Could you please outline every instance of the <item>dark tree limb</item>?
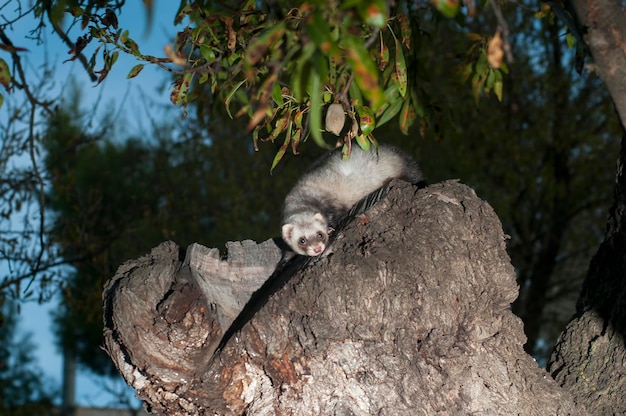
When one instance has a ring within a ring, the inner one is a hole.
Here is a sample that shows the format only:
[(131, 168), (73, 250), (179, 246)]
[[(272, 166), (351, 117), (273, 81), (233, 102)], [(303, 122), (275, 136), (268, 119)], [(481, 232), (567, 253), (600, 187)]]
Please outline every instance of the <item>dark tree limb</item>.
[[(626, 177), (623, 170), (626, 160), (626, 133), (622, 139), (614, 194), (615, 200), (610, 212), (606, 236), (593, 259), (578, 302), (576, 315), (561, 336), (550, 359), (549, 370), (558, 383), (572, 393), (576, 401), (585, 405), (591, 414), (626, 414), (626, 367), (626, 264)], [(584, 41), (593, 59), (592, 67), (603, 80), (612, 97), (622, 125), (626, 127), (626, 20), (622, 2), (614, 0), (571, 0)]]
[(517, 295), (516, 277), (507, 254), (501, 225), (493, 210), (468, 187), (451, 181), (420, 190), (402, 182), (394, 182), (386, 198), (338, 232), (331, 255), (313, 260), (283, 282), (224, 344), (220, 352), (214, 353), (233, 319), (280, 261), (280, 251), (273, 242), (231, 244), (227, 260), (221, 260), (216, 250), (192, 245), (184, 256), (174, 243), (164, 243), (142, 258), (124, 264), (104, 291), (106, 349), (130, 385), (153, 413), (173, 415), (196, 414), (373, 415), (402, 415), (469, 414), (586, 415), (523, 350), (525, 339), (521, 321), (510, 312), (510, 305)]
[(612, 97), (623, 126), (626, 126), (626, 66), (626, 18), (624, 14), (622, 2), (617, 0), (571, 0), (584, 41), (593, 59), (593, 63), (589, 66), (597, 72), (606, 85)]

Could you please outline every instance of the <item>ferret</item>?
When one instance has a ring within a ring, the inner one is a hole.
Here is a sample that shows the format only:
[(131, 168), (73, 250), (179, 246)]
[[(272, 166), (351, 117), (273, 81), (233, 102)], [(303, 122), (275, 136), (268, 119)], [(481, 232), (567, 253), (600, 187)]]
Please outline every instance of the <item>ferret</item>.
[(286, 197), (283, 208), (281, 226), (283, 239), (296, 253), (308, 256), (318, 256), (326, 249), (329, 235), (337, 224), (357, 202), (396, 178), (405, 180), (415, 185), (424, 181), (422, 173), (414, 159), (394, 146), (380, 143), (377, 150), (373, 148), (367, 153), (358, 146), (353, 146), (349, 160), (342, 160), (341, 148), (336, 149), (321, 157), (306, 171)]

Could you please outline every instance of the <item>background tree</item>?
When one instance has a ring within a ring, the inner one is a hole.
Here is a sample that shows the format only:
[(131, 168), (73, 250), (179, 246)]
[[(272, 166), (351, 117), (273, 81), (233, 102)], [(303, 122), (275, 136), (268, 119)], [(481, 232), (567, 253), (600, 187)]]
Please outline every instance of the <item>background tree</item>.
[[(441, 22), (432, 28), (422, 21), (419, 25), (432, 35), (427, 47), (421, 48), (420, 62), (428, 62), (430, 79), (426, 87), (450, 121), (445, 130), (427, 132), (425, 141), (404, 140), (404, 146), (419, 147), (420, 161), (431, 182), (453, 177), (469, 184), (496, 209), (510, 239), (507, 245), (522, 290), (512, 309), (523, 319), (528, 340), (526, 349), (544, 364), (556, 339), (574, 312), (576, 300), (590, 260), (602, 238), (614, 174), (612, 167), (618, 152), (619, 122), (615, 120), (612, 101), (597, 77), (579, 75), (575, 70), (576, 51), (565, 43), (563, 30), (548, 19), (539, 19), (528, 10), (508, 3), (502, 10), (511, 32), (510, 40), (515, 62), (506, 78), (502, 103), (491, 96), (482, 96), (477, 106), (469, 88), (459, 88), (457, 69), (461, 58), (472, 44), (472, 40), (458, 41), (454, 22)], [(467, 30), (475, 34), (494, 24), (480, 14), (467, 24)], [(377, 136), (383, 139), (400, 133), (381, 133)]]
[(0, 328), (0, 415), (7, 416), (25, 416), (35, 414), (52, 415), (53, 399), (56, 395), (55, 388), (50, 380), (47, 380), (42, 371), (37, 365), (34, 355), (36, 347), (33, 342), (31, 334), (18, 332), (19, 315), (17, 302), (4, 302), (0, 310), (1, 323)]
[(103, 120), (101, 132), (91, 134), (83, 123), (79, 96), (76, 91), (67, 108), (61, 108), (50, 118), (46, 134), (44, 167), (51, 185), (45, 204), (50, 211), (51, 225), (47, 238), (58, 250), (58, 255), (73, 267), (64, 269), (67, 277), (63, 293), (63, 304), (55, 316), (59, 341), (65, 349), (76, 352), (79, 362), (98, 374), (115, 374), (110, 359), (99, 349), (102, 344), (101, 295), (103, 284), (127, 258), (144, 254), (146, 249), (165, 240), (174, 240), (185, 245), (195, 242), (222, 247), (225, 242), (247, 239), (262, 240), (277, 233), (279, 204), (301, 168), (293, 162), (280, 167), (281, 177), (268, 175), (274, 149), (269, 147), (257, 154), (251, 146), (243, 152), (239, 141), (231, 138), (239, 133), (234, 122), (219, 118), (219, 129), (210, 127), (217, 123), (214, 119), (206, 124), (190, 121), (184, 132), (176, 132), (169, 126), (155, 126), (151, 140), (116, 139), (113, 123)]
[[(626, 306), (624, 302), (626, 290), (626, 266), (624, 262), (624, 203), (626, 192), (623, 166), (626, 161), (626, 136), (622, 135), (621, 149), (618, 162), (613, 204), (610, 211), (605, 238), (592, 261), (579, 298), (575, 316), (561, 335), (549, 362), (549, 370), (552, 376), (579, 401), (587, 401), (589, 411), (594, 414), (611, 413), (618, 414), (626, 411), (622, 398), (624, 394), (624, 374), (615, 368), (626, 359), (626, 350), (624, 343)], [(594, 65), (612, 97), (623, 128), (626, 118), (626, 85), (619, 69), (626, 65), (626, 18), (622, 12), (622, 3), (607, 1), (593, 2), (583, 1), (572, 1), (573, 12), (577, 18), (577, 28), (593, 58)], [(583, 382), (578, 381), (581, 374), (585, 377)]]

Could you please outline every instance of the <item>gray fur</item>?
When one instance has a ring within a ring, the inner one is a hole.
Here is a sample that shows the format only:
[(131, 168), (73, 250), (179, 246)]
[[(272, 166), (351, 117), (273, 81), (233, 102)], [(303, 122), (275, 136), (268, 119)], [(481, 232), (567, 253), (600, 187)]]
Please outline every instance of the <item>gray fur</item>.
[(303, 175), (285, 199), (281, 225), (283, 238), (292, 249), (299, 254), (313, 256), (319, 255), (326, 247), (328, 235), (354, 204), (395, 178), (403, 179), (411, 183), (416, 184), (424, 180), (421, 172), (414, 159), (397, 148), (390, 145), (380, 144), (377, 152), (373, 149), (367, 153), (357, 146), (353, 146), (350, 160), (341, 160), (341, 148), (328, 153), (316, 161)]

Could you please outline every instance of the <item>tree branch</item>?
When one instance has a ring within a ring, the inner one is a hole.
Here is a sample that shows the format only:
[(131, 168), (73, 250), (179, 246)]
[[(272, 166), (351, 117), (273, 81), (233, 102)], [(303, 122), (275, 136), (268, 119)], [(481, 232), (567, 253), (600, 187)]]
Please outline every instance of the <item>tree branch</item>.
[(614, 101), (622, 125), (626, 125), (626, 84), (624, 80), (626, 76), (626, 17), (623, 12), (621, 2), (612, 0), (571, 0), (582, 29), (583, 37), (592, 55), (594, 62), (594, 68), (605, 83)]

